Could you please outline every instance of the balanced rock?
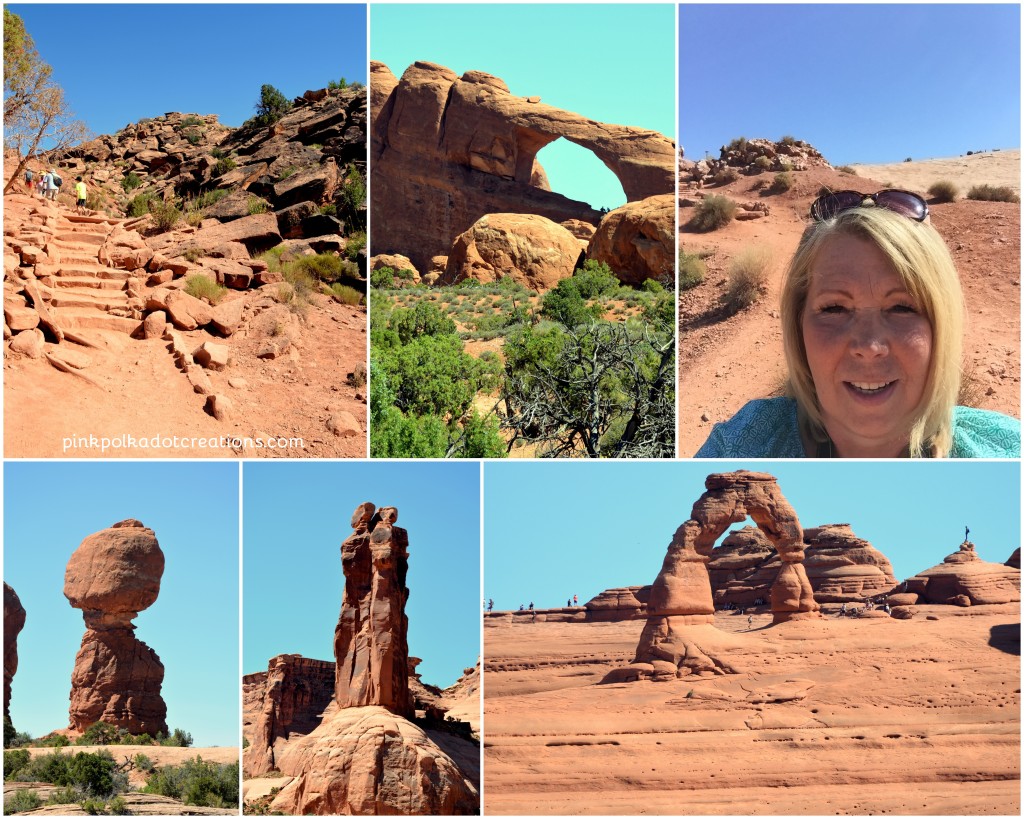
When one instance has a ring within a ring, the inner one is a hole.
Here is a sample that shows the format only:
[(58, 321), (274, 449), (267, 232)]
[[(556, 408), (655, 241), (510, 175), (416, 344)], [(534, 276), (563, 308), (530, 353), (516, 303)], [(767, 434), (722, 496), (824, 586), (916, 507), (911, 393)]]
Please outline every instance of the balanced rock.
[(1020, 602), (1020, 570), (1003, 564), (984, 561), (977, 556), (974, 544), (965, 540), (957, 551), (946, 557), (943, 562), (905, 581), (907, 592), (918, 594), (922, 602), (959, 605), (976, 605)]
[(5, 582), (4, 587), (3, 619), (4, 645), (4, 720), (6, 725), (10, 720), (10, 707), (12, 681), (18, 667), (17, 637), (25, 625), (26, 613), (15, 590)]
[(156, 653), (144, 643), (135, 638), (132, 619), (157, 599), (164, 567), (164, 557), (154, 533), (139, 521), (129, 519), (86, 537), (70, 558), (65, 573), (64, 595), (73, 607), (82, 609), (87, 629), (75, 661), (70, 699), (70, 729), (80, 733), (98, 721), (103, 721), (134, 733), (167, 733), (166, 706), (160, 694), (164, 669)]
[(550, 191), (536, 155), (546, 145), (562, 137), (594, 153), (618, 178), (629, 202), (674, 191), (676, 156), (674, 142), (657, 132), (601, 122), (512, 94), (503, 80), (480, 71), (468, 71), (460, 77), (448, 68), (430, 62), (417, 62), (407, 68), (399, 81), (384, 63), (371, 62), (371, 98), (372, 214), (375, 252), (407, 254), (419, 270), (429, 270), (431, 256), (447, 253), (456, 237), (487, 213), (536, 214), (560, 223), (574, 218), (597, 226), (602, 214), (586, 204)]
[(507, 276), (533, 291), (544, 292), (556, 286), (562, 279), (572, 276), (574, 271), (583, 262), (578, 240), (567, 230), (544, 216), (512, 213), (493, 213), (483, 217), (456, 238), (448, 257), (446, 270), (440, 284), (455, 284), (470, 278), (485, 283), (496, 282)]
[(626, 284), (639, 285), (648, 279), (670, 278), (675, 271), (675, 234), (676, 204), (674, 194), (667, 193), (628, 203), (610, 212), (602, 219), (589, 243), (587, 258), (603, 262)]
[(411, 718), (414, 714), (408, 686), (408, 657), (406, 603), (409, 594), (405, 583), (408, 566), (408, 536), (405, 529), (395, 526), (397, 509), (390, 507), (377, 508), (367, 501), (356, 508), (351, 519), (352, 533), (342, 544), (341, 553), (345, 584), (341, 610), (334, 640), (336, 664), (335, 698), (342, 708), (370, 705), (380, 705), (401, 716)]

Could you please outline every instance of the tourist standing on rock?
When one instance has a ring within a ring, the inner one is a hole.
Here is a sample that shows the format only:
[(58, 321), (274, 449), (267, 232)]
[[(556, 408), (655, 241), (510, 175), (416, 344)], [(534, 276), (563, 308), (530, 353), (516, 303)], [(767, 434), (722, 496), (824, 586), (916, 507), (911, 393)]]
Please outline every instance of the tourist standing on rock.
[(76, 183), (75, 187), (77, 200), (76, 205), (76, 210), (82, 214), (87, 213), (86, 205), (87, 195), (87, 189), (82, 176), (78, 176), (76, 179)]
[(822, 194), (811, 205), (810, 220), (786, 274), (780, 301), (783, 343), (788, 371), (787, 397), (750, 401), (729, 422), (717, 424), (695, 457), (890, 457), (1020, 458), (1020, 420), (957, 404), (961, 375), (964, 308), (959, 276), (944, 241), (928, 221), (928, 204), (917, 193), (886, 189), (871, 195), (848, 191)]
[(493, 611), (494, 603), (493, 599), (489, 599), (488, 602), (487, 611), (489, 612)]
[(574, 593), (572, 600), (572, 602), (574, 606), (578, 605), (578, 596)]

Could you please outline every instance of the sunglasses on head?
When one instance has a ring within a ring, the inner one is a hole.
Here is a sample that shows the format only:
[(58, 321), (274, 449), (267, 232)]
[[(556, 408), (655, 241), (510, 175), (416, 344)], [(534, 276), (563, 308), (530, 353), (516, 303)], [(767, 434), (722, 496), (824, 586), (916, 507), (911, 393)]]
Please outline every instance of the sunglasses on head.
[(916, 221), (924, 221), (929, 213), (926, 201), (919, 195), (909, 191), (894, 189), (887, 189), (871, 194), (866, 194), (851, 190), (832, 192), (821, 195), (812, 204), (809, 215), (816, 221), (821, 221), (835, 217), (841, 212), (862, 206), (869, 200), (877, 207), (881, 207)]

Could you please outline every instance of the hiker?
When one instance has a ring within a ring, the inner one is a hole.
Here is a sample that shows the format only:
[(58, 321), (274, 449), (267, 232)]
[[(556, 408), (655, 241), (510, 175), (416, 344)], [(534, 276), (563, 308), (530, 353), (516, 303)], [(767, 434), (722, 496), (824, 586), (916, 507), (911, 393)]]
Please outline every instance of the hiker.
[(847, 605), (844, 601), (841, 606), (840, 613), (839, 611), (839, 616), (846, 616), (847, 612)]
[(76, 183), (75, 187), (77, 199), (76, 207), (76, 211), (83, 215), (88, 212), (86, 208), (87, 192), (86, 186), (81, 175), (76, 178)]
[(26, 166), (24, 174), (26, 189), (30, 195), (33, 191), (33, 187), (34, 171), (30, 167)]
[(748, 630), (753, 627), (752, 626), (753, 619), (752, 615), (748, 615)]
[(56, 171), (54, 169), (50, 169), (44, 177), (46, 185), (45, 197), (52, 201), (56, 202), (58, 190)]
[(534, 605), (533, 601), (530, 601), (529, 606), (529, 610), (532, 611), (534, 610)]
[(571, 599), (567, 599), (567, 607), (572, 607), (572, 599), (570, 598)]
[(572, 602), (574, 606), (578, 605), (578, 596), (574, 593), (572, 600)]
[(524, 611), (524, 605), (520, 603), (518, 611)]
[(494, 603), (493, 599), (489, 599), (488, 602), (487, 611), (489, 612), (493, 611)]
[(715, 426), (696, 458), (1020, 458), (1020, 421), (1001, 413), (959, 405), (965, 310), (960, 279), (952, 256), (939, 232), (929, 222), (929, 205), (923, 197), (910, 191), (888, 189), (871, 193), (827, 190), (812, 203), (807, 224), (782, 284), (780, 318), (782, 342), (788, 374), (784, 397), (751, 400), (728, 421)]

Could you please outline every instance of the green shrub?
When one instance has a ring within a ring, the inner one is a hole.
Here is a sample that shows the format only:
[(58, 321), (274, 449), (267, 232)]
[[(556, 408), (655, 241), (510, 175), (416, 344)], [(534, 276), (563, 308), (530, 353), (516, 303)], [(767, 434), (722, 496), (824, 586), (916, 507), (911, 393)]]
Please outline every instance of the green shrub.
[(173, 200), (164, 200), (155, 198), (150, 200), (149, 205), (149, 210), (153, 220), (154, 224), (158, 231), (165, 232), (171, 229), (181, 220), (183, 215)]
[(204, 762), (200, 756), (177, 766), (165, 766), (151, 776), (142, 792), (167, 796), (180, 800), (189, 805), (215, 807), (238, 806), (238, 764), (222, 765)]
[(116, 796), (107, 804), (107, 810), (110, 815), (130, 815), (130, 811), (127, 803), (122, 796)]
[(282, 272), (283, 267), (281, 257), (286, 249), (284, 245), (279, 245), (260, 254), (259, 259), (267, 263), (269, 272)]
[(347, 169), (344, 184), (340, 191), (342, 200), (348, 209), (353, 214), (366, 204), (366, 181), (356, 165), (350, 164)]
[(771, 262), (771, 254), (765, 248), (747, 248), (735, 257), (729, 265), (727, 289), (724, 298), (725, 307), (729, 313), (735, 313), (753, 304), (760, 298), (762, 289), (766, 285)]
[(127, 174), (121, 181), (121, 185), (124, 191), (127, 193), (139, 187), (142, 183), (142, 179), (133, 171)]
[(363, 230), (352, 234), (348, 237), (346, 246), (344, 252), (348, 259), (352, 261), (356, 261), (360, 252), (366, 245), (366, 234)]
[(229, 189), (223, 188), (220, 188), (202, 192), (195, 200), (196, 205), (201, 208), (211, 207), (230, 193)]
[[(208, 276), (200, 273), (190, 274), (186, 279), (184, 291), (195, 298), (206, 299), (212, 304), (217, 304), (227, 292), (227, 288), (221, 286)], [(165, 741), (160, 743), (162, 745), (171, 744)]]
[(730, 141), (726, 147), (726, 152), (739, 151), (744, 151), (747, 147), (749, 143), (745, 137), (741, 136)]
[(226, 157), (227, 153), (222, 149), (218, 147), (212, 147), (209, 153), (215, 159), (222, 159)]
[(338, 283), (332, 283), (329, 288), (330, 294), (337, 302), (355, 306), (362, 304), (364, 301), (364, 294), (352, 287)]
[(281, 119), (292, 107), (292, 103), (284, 96), (280, 90), (269, 84), (261, 85), (260, 98), (255, 107), (257, 112), (256, 116), (248, 122), (258, 126), (269, 126)]
[(186, 732), (179, 728), (175, 728), (170, 736), (160, 740), (159, 745), (167, 747), (192, 747), (193, 739), (190, 733)]
[(998, 187), (985, 184), (972, 187), (967, 194), (967, 198), (972, 200), (987, 201), (995, 201), (1015, 203), (1020, 203), (1020, 197), (1012, 188), (1004, 186)]
[(256, 196), (250, 196), (247, 200), (247, 208), (249, 215), (255, 215), (265, 213), (269, 210), (269, 203), (265, 200)]
[(76, 744), (81, 745), (98, 745), (117, 744), (120, 740), (122, 734), (127, 732), (109, 723), (103, 721), (99, 721), (87, 727), (81, 736), (76, 740)]
[(314, 255), (303, 256), (287, 264), (295, 271), (303, 271), (312, 277), (326, 283), (331, 283), (336, 281), (346, 274), (351, 272), (347, 266), (346, 261), (337, 256), (326, 253), (322, 253)]
[(154, 767), (153, 761), (145, 754), (140, 752), (135, 755), (134, 760), (134, 764), (139, 770), (147, 772), (152, 771)]
[(941, 180), (931, 185), (928, 189), (928, 193), (936, 203), (950, 203), (955, 201), (959, 193), (957, 187), (951, 182), (947, 180)]
[(19, 749), (19, 750), (4, 751), (4, 758), (3, 769), (5, 781), (16, 777), (19, 772), (29, 764), (31, 756), (27, 750)]
[(213, 174), (216, 178), (222, 176), (237, 167), (237, 161), (231, 156), (229, 155), (219, 159), (214, 166)]
[(201, 118), (194, 116), (188, 116), (181, 121), (180, 128), (183, 129), (195, 126), (204, 126), (205, 122)]
[(194, 146), (199, 144), (202, 138), (202, 132), (196, 129), (188, 129), (182, 131), (182, 134), (189, 143)]
[(394, 272), (392, 268), (385, 266), (370, 272), (370, 286), (374, 289), (394, 289)]
[(78, 753), (73, 755), (68, 762), (68, 778), (70, 783), (84, 789), (87, 793), (98, 796), (107, 796), (115, 792), (113, 774), (115, 766), (114, 760), (109, 754), (91, 753)]
[(79, 789), (68, 786), (64, 786), (51, 791), (46, 800), (46, 805), (68, 805), (77, 803), (82, 799), (83, 795)]
[(708, 232), (721, 228), (730, 222), (734, 218), (737, 207), (735, 203), (726, 197), (715, 195), (708, 195), (696, 206), (694, 215), (688, 224), (691, 229), (700, 232)]
[(328, 81), (327, 88), (331, 90), (343, 90), (347, 88), (348, 84), (347, 80), (342, 76), (338, 81), (332, 80)]
[(739, 173), (733, 168), (727, 167), (721, 169), (713, 175), (712, 180), (713, 184), (724, 185), (736, 181), (739, 177)]
[(682, 291), (689, 290), (703, 282), (706, 276), (707, 269), (705, 264), (697, 254), (688, 254), (680, 249), (679, 260), (678, 287)]
[(319, 208), (319, 213), (322, 215), (329, 215), (334, 216), (337, 212), (337, 206), (333, 203), (329, 203), (324, 205)]
[(782, 145), (791, 146), (795, 145), (796, 140), (793, 136), (789, 135), (785, 135), (780, 138), (780, 142)]
[(283, 180), (287, 179), (291, 176), (298, 170), (298, 166), (293, 165), (289, 165), (283, 169), (280, 173), (278, 177), (279, 180)]
[(182, 253), (183, 258), (184, 258), (191, 263), (195, 263), (200, 258), (206, 255), (205, 249), (194, 246), (191, 246)]
[(760, 171), (766, 171), (771, 169), (772, 165), (772, 161), (766, 156), (762, 155), (755, 158), (753, 165)]
[(43, 802), (35, 791), (26, 789), (20, 789), (4, 800), (3, 808), (5, 814), (12, 814), (34, 810), (42, 806)]
[(780, 172), (775, 176), (772, 184), (768, 190), (773, 193), (782, 193), (791, 190), (795, 183), (792, 174), (788, 172)]
[(79, 807), (88, 815), (105, 815), (106, 807), (105, 801), (89, 797), (79, 802)]
[(126, 207), (126, 213), (129, 218), (136, 218), (144, 215), (149, 212), (149, 203), (155, 198), (156, 194), (154, 191), (149, 191), (138, 194), (129, 201)]

